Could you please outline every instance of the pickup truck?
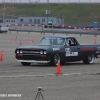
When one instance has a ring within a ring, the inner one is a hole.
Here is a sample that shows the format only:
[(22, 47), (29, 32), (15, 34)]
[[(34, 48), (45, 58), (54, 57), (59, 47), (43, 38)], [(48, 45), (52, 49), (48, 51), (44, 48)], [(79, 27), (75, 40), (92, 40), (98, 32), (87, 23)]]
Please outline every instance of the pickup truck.
[(79, 44), (75, 37), (69, 36), (44, 36), (36, 45), (28, 46), (22, 46), (15, 49), (15, 56), (18, 62), (22, 62), (20, 63), (25, 66), (29, 66), (32, 63), (40, 63), (40, 64), (42, 63), (47, 64), (45, 63), (52, 65), (57, 65), (60, 61), (60, 64), (64, 64), (66, 62), (83, 61), (84, 64), (93, 64), (95, 59), (95, 58), (99, 58), (100, 56), (100, 45), (95, 44), (93, 45), (85, 45), (87, 44), (83, 45)]
[(8, 26), (6, 26), (0, 25), (0, 33), (8, 32), (9, 30)]

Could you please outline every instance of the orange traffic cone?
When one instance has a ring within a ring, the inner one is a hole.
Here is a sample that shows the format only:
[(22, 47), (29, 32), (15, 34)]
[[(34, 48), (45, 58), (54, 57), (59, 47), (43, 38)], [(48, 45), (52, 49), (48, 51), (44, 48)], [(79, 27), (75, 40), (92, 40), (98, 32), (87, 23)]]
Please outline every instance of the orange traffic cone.
[(10, 40), (10, 43), (12, 43), (12, 40)]
[(34, 40), (31, 41), (34, 42)]
[(20, 39), (20, 45), (22, 45), (22, 41)]
[(94, 41), (94, 44), (96, 44), (96, 38)]
[(56, 73), (57, 74), (62, 74), (60, 65), (60, 61), (57, 66)]
[(28, 40), (26, 40), (26, 43), (28, 43)]
[(0, 62), (3, 62), (3, 58), (1, 52), (0, 53)]

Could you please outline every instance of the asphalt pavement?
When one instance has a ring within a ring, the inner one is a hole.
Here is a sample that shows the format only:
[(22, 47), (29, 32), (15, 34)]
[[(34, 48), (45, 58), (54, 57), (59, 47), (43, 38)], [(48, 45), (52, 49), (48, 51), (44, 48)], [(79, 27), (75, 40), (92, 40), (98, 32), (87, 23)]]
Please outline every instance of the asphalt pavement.
[[(41, 88), (41, 92), (44, 98), (44, 100), (100, 100), (100, 59), (95, 59), (95, 60), (94, 64), (89, 65), (85, 65), (81, 60), (80, 62), (66, 63), (65, 65), (61, 65), (61, 70), (62, 74), (58, 75), (55, 74), (57, 66), (51, 66), (43, 64), (41, 65), (37, 64), (33, 64), (30, 66), (23, 66), (16, 60), (14, 51), (16, 50), (14, 49), (20, 46), (31, 45), (35, 45), (43, 36), (48, 35), (54, 35), (50, 33), (40, 34), (42, 33), (35, 33), (31, 32), (29, 35), (28, 32), (9, 32), (7, 33), (0, 33), (0, 52), (1, 50), (3, 54), (2, 58), (4, 59), (0, 63), (0, 100), (35, 100), (36, 95), (38, 92), (38, 90), (39, 86)], [(71, 36), (73, 36), (82, 44), (93, 44), (95, 39), (96, 39), (97, 44), (100, 44), (100, 36), (95, 37), (90, 35), (81, 35), (83, 36), (71, 34)], [(42, 98), (40, 94), (40, 98), (36, 98), (36, 100), (42, 100)], [(54, 34), (57, 35), (66, 35), (64, 34)], [(20, 42), (22, 42), (22, 45), (20, 45)], [(34, 42), (31, 41), (34, 40)]]

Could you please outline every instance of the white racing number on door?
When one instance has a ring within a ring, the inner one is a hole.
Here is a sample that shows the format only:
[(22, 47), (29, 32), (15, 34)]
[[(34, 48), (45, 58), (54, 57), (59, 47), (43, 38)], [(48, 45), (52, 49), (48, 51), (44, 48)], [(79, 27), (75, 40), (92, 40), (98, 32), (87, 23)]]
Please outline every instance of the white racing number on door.
[(78, 56), (78, 52), (71, 52), (71, 49), (69, 48), (65, 48), (65, 56)]

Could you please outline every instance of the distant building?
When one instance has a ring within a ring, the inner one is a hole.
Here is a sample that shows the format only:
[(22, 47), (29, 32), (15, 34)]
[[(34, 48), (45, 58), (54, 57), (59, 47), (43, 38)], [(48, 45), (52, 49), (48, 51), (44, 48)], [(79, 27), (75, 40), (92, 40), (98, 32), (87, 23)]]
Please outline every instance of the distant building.
[(38, 24), (47, 25), (49, 20), (52, 20), (52, 24), (55, 25), (60, 25), (64, 24), (64, 19), (61, 17), (29, 17), (28, 16), (24, 17), (12, 18), (5, 18), (5, 21), (4, 21), (6, 25), (13, 24)]
[(18, 24), (18, 19), (12, 18), (7, 18), (9, 19), (6, 18), (4, 22), (6, 22), (4, 23), (8, 25), (11, 24)]

